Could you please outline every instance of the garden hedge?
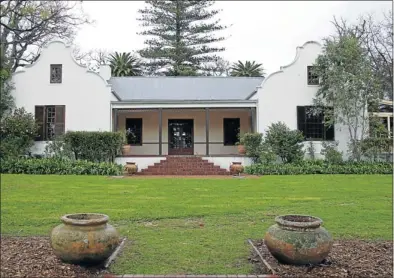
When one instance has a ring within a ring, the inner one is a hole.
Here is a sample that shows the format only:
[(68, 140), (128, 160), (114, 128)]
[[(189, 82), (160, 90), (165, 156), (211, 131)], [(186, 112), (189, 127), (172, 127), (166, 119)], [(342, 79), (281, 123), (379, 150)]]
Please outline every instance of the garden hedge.
[(121, 153), (121, 149), (124, 142), (124, 138), (122, 132), (80, 131), (68, 131), (64, 136), (64, 142), (68, 145), (70, 149), (74, 154), (77, 160), (87, 160), (93, 162), (113, 162), (116, 156)]
[(33, 158), (7, 159), (1, 161), (1, 173), (6, 174), (45, 174), (68, 175), (123, 175), (123, 166), (106, 162), (96, 163), (87, 161), (77, 160), (78, 161), (56, 159), (52, 158), (45, 158), (39, 159)]
[(322, 162), (303, 162), (305, 163), (293, 164), (256, 164), (245, 167), (245, 172), (254, 175), (296, 175), (319, 174), (391, 174), (393, 173), (393, 164), (386, 162), (375, 163), (359, 162), (348, 162), (340, 164), (330, 164)]

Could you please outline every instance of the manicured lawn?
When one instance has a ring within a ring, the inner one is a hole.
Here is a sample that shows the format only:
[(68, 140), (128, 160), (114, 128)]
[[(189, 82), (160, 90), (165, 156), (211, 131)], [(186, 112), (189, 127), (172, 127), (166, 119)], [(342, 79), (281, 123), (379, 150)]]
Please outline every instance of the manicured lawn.
[(247, 238), (257, 239), (263, 237), (267, 228), (273, 224), (275, 215), (288, 213), (311, 214), (322, 218), (325, 226), (335, 238), (392, 239), (392, 175), (381, 175), (347, 176), (343, 175), (267, 176), (256, 179), (183, 179), (141, 178), (119, 179), (91, 176), (51, 176), (1, 175), (1, 234), (22, 235), (49, 235), (51, 229), (60, 223), (59, 217), (63, 214), (81, 212), (98, 212), (110, 215), (110, 223), (117, 227), (122, 235), (133, 241), (124, 250), (123, 254), (112, 267), (111, 271), (118, 274), (249, 274), (252, 268), (247, 259), (251, 248), (246, 242)]

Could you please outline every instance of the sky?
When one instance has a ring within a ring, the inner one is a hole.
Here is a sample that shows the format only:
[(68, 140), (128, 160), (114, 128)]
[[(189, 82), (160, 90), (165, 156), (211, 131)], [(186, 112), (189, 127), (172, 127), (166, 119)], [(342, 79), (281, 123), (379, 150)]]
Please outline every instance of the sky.
[[(228, 38), (220, 44), (227, 49), (218, 54), (230, 62), (252, 60), (263, 64), (266, 74), (277, 71), (281, 66), (289, 64), (295, 57), (297, 46), (301, 46), (307, 41), (315, 40), (321, 43), (321, 39), (333, 33), (332, 19), (334, 15), (338, 18), (342, 17), (351, 22), (356, 20), (361, 13), (372, 13), (379, 17), (386, 11), (392, 9), (392, 1), (216, 1), (213, 7), (223, 11), (216, 17), (221, 19), (222, 24), (232, 26), (218, 34)], [(93, 49), (104, 49), (109, 51), (132, 52), (144, 47), (144, 36), (136, 34), (143, 30), (136, 18), (140, 17), (137, 10), (147, 5), (142, 1), (83, 1), (82, 6), (84, 11), (96, 22), (92, 25), (82, 27), (79, 31), (75, 42), (84, 52)]]

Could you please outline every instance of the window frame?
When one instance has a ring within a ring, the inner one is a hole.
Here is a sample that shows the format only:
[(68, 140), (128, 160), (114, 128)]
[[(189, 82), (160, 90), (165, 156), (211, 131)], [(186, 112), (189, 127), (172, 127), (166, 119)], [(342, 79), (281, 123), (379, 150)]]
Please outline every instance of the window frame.
[[(50, 64), (50, 84), (62, 84), (63, 71), (62, 64)], [(58, 80), (53, 79), (52, 77), (52, 73), (53, 69), (57, 68), (57, 66), (60, 70), (60, 79)]]
[(135, 143), (131, 143), (131, 145), (127, 140), (127, 144), (131, 146), (142, 146), (143, 144), (143, 118), (142, 118), (129, 117), (125, 119), (125, 132), (127, 129), (127, 124), (128, 120), (140, 121), (141, 125), (140, 128), (140, 142)]
[[(39, 142), (42, 141), (52, 141), (58, 136), (64, 135), (65, 131), (65, 113), (66, 105), (36, 105), (35, 108), (34, 117), (37, 124), (39, 124), (38, 129), (38, 134), (34, 140)], [(53, 137), (49, 138), (48, 125), (49, 124), (48, 119), (48, 109), (54, 108), (53, 114), (54, 122), (53, 133)], [(41, 117), (38, 117), (37, 110), (42, 109)], [(41, 123), (38, 121), (42, 119)]]
[[(237, 137), (240, 132), (241, 122), (240, 118), (239, 117), (237, 118), (223, 118), (223, 145), (226, 146), (236, 146), (238, 141), (239, 141)], [(236, 139), (234, 143), (235, 144), (229, 143), (227, 143), (226, 138), (226, 121), (229, 121), (232, 120), (238, 121), (238, 131), (236, 135)]]
[[(322, 128), (321, 132), (322, 136), (321, 138), (310, 137), (306, 135), (308, 135), (308, 125), (319, 125), (319, 124), (311, 122), (308, 123), (307, 118), (307, 110), (315, 106), (312, 105), (306, 105), (302, 106), (297, 106), (296, 110), (297, 112), (297, 130), (301, 131), (302, 132), (304, 137), (304, 141), (326, 141), (330, 142), (335, 141), (335, 124), (332, 124), (332, 125), (328, 127), (324, 123), (321, 123)], [(333, 109), (333, 107), (329, 106), (322, 106), (323, 112), (323, 122), (324, 120), (324, 110), (329, 109)], [(299, 116), (300, 116), (300, 111), (301, 107), (303, 109), (303, 113), (302, 118), (303, 116), (304, 121), (302, 122)], [(326, 136), (330, 133), (328, 132), (332, 133), (332, 138), (331, 140), (331, 136)], [(330, 137), (330, 139), (327, 139), (327, 137)]]
[[(311, 72), (315, 66), (307, 66), (307, 85), (310, 86), (319, 86), (320, 84), (320, 79), (318, 75), (313, 76), (312, 72)], [(316, 84), (312, 82), (311, 84), (312, 79), (313, 80), (317, 80), (317, 83)]]

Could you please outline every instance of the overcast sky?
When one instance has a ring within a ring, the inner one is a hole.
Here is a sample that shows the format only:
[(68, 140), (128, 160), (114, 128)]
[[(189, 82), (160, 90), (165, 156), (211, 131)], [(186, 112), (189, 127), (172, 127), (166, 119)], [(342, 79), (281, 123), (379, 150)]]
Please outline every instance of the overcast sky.
[[(221, 44), (227, 49), (219, 55), (231, 62), (239, 60), (255, 60), (263, 64), (267, 74), (279, 70), (280, 66), (288, 64), (294, 59), (297, 46), (301, 46), (305, 42), (311, 40), (321, 41), (321, 39), (334, 31), (331, 22), (333, 15), (353, 21), (362, 13), (371, 12), (380, 17), (382, 12), (392, 9), (392, 1), (242, 1), (216, 1), (215, 8), (224, 10), (218, 15), (224, 25), (233, 25), (228, 29), (220, 33), (226, 36), (231, 36)], [(142, 1), (83, 1), (83, 10), (95, 21), (95, 25), (84, 27), (80, 30), (76, 39), (76, 44), (80, 46), (82, 50), (87, 50), (100, 48), (112, 51), (131, 52), (142, 48), (144, 37), (135, 33), (141, 31), (140, 22), (136, 20), (138, 16), (138, 10), (146, 4)]]

